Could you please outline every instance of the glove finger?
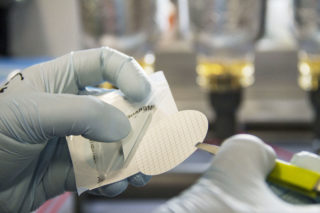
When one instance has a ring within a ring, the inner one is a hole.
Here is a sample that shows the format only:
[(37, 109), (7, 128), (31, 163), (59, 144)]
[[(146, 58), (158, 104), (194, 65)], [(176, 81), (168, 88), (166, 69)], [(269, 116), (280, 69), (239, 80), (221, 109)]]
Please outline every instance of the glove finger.
[(274, 166), (276, 156), (274, 151), (271, 147), (267, 145), (261, 140), (255, 136), (242, 134), (234, 136), (226, 140), (222, 145), (216, 156), (214, 157), (212, 165), (208, 172), (210, 177), (214, 176), (219, 175), (219, 172), (223, 172), (224, 176), (227, 178), (234, 176), (235, 173), (237, 173), (239, 178), (247, 179), (248, 174), (255, 176), (258, 178), (264, 179)]
[(40, 204), (49, 199), (63, 193), (65, 191), (76, 191), (75, 175), (72, 167), (72, 163), (65, 137), (61, 138), (55, 138), (47, 144), (40, 157), (37, 167), (38, 169), (35, 177), (35, 191), (36, 195), (34, 200), (35, 206), (40, 206)]
[(114, 197), (120, 194), (125, 191), (128, 186), (128, 182), (126, 179), (121, 181), (107, 185), (100, 187), (89, 191), (87, 192), (94, 195), (110, 197)]
[(301, 151), (301, 152), (294, 154), (290, 162), (291, 163), (297, 166), (320, 173), (320, 156), (316, 154), (305, 151)]
[(86, 88), (78, 92), (80, 93), (77, 94), (82, 95), (87, 95), (98, 96), (109, 93), (113, 91), (115, 91), (115, 89), (107, 89), (103, 88), (91, 87), (86, 87)]
[(129, 183), (133, 186), (138, 187), (140, 187), (146, 185), (147, 183), (151, 178), (151, 176), (148, 176), (141, 173), (138, 173), (132, 176), (127, 179), (114, 183), (104, 186), (98, 188), (93, 190), (88, 191), (88, 193), (96, 195), (110, 197), (114, 197), (120, 194), (125, 191)]
[(43, 91), (51, 93), (71, 93), (76, 94), (86, 86), (94, 86), (104, 81), (108, 81), (116, 86), (125, 94), (128, 99), (135, 101), (139, 101), (147, 97), (150, 91), (150, 84), (146, 75), (142, 68), (133, 58), (108, 47), (104, 47), (97, 49), (93, 49), (82, 51), (73, 52), (71, 53), (48, 62), (27, 68), (24, 72), (26, 79), (33, 79), (33, 85), (37, 85)]
[(143, 173), (138, 173), (128, 178), (129, 183), (133, 186), (138, 187), (144, 186), (150, 181), (151, 177), (152, 176), (141, 174)]
[(46, 96), (40, 98), (38, 112), (39, 110), (40, 127), (43, 131), (44, 135), (48, 137), (75, 135), (81, 135), (91, 140), (107, 142), (110, 141), (117, 141), (127, 136), (131, 128), (127, 117), (119, 110), (111, 105), (105, 103), (94, 97), (88, 96), (66, 95), (68, 94), (54, 95), (43, 94)]

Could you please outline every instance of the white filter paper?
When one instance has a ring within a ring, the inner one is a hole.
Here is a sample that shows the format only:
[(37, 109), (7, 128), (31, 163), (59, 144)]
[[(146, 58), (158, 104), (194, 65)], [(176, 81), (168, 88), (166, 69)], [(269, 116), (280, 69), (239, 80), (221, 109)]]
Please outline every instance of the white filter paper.
[(101, 100), (118, 108), (126, 114), (130, 122), (132, 129), (130, 133), (125, 139), (111, 143), (107, 143), (92, 141), (81, 136), (73, 136), (67, 137), (68, 144), (73, 164), (78, 192), (81, 193), (88, 189), (92, 189), (124, 179), (139, 172), (149, 175), (155, 175), (163, 173), (171, 169), (179, 164), (192, 154), (196, 149), (195, 145), (199, 142), (202, 142), (207, 133), (208, 125), (207, 119), (202, 113), (191, 110), (178, 112), (172, 94), (165, 78), (161, 71), (151, 75), (150, 79), (152, 86), (152, 91), (149, 97), (142, 102), (136, 103), (129, 102), (120, 91), (116, 91), (99, 96)]

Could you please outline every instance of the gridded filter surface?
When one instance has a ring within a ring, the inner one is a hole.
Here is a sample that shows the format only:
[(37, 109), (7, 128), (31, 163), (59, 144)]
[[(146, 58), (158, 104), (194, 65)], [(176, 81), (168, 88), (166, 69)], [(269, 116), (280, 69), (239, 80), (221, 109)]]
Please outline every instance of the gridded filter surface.
[(149, 175), (155, 175), (163, 173), (173, 168), (184, 161), (187, 158), (197, 149), (195, 145), (199, 142), (203, 141), (206, 135), (208, 128), (208, 121), (205, 115), (197, 111), (190, 110), (182, 111), (162, 120), (152, 129), (147, 132), (136, 153), (139, 170), (143, 173)]

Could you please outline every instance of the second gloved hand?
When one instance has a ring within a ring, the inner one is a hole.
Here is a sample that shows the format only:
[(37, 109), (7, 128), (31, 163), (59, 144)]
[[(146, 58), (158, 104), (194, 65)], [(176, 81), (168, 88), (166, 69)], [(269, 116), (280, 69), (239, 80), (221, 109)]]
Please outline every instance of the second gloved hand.
[(320, 205), (295, 205), (284, 202), (273, 193), (268, 186), (265, 180), (275, 163), (275, 154), (271, 147), (265, 144), (259, 138), (249, 135), (237, 135), (226, 140), (222, 145), (207, 171), (195, 184), (180, 195), (170, 200), (160, 207), (154, 212), (161, 213), (186, 213), (190, 212), (205, 213), (217, 212), (230, 213), (280, 213), (316, 213), (320, 212)]
[[(83, 51), (74, 52), (51, 61), (30, 67), (17, 74), (0, 88), (0, 212), (29, 212), (35, 209), (47, 200), (66, 191), (76, 191), (75, 179), (70, 156), (65, 137), (71, 135), (81, 135), (93, 140), (106, 142), (119, 140), (127, 136), (130, 130), (130, 124), (126, 116), (116, 108), (103, 102), (92, 96), (81, 95), (86, 86), (93, 86), (105, 81), (109, 81), (120, 89), (130, 101), (139, 101), (147, 97), (150, 91), (150, 84), (142, 69), (134, 59), (110, 48), (101, 48)], [(138, 186), (144, 185), (150, 178), (141, 174), (137, 174), (125, 180), (93, 190), (91, 193), (108, 196), (114, 196), (124, 191), (129, 183)]]

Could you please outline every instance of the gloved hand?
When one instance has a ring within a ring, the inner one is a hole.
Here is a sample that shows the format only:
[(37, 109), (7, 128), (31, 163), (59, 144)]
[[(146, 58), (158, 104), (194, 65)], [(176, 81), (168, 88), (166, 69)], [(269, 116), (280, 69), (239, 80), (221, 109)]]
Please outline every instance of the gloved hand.
[[(45, 201), (66, 191), (76, 191), (74, 174), (65, 136), (72, 135), (81, 135), (87, 138), (98, 141), (117, 141), (127, 136), (130, 130), (130, 124), (126, 116), (116, 108), (101, 101), (94, 97), (85, 95), (77, 95), (83, 92), (86, 86), (93, 86), (106, 80), (118, 87), (130, 101), (139, 101), (147, 97), (150, 91), (150, 84), (142, 69), (134, 59), (107, 47), (103, 48), (74, 52), (51, 61), (30, 67), (17, 74), (0, 88), (0, 212), (29, 212), (37, 208)], [(108, 196), (114, 196), (124, 191), (129, 183), (137, 186), (144, 185), (150, 178), (141, 174), (137, 174), (127, 179), (92, 191), (92, 193)]]
[(272, 148), (265, 144), (259, 139), (253, 136), (247, 135), (237, 135), (225, 141), (217, 154), (213, 159), (212, 163), (205, 174), (198, 180), (198, 182), (177, 197), (172, 199), (161, 206), (155, 212), (159, 213), (176, 212), (198, 212), (202, 212), (247, 213), (251, 212), (268, 213), (276, 213), (281, 212), (296, 213), (300, 212), (307, 213), (320, 213), (320, 205), (295, 205), (284, 202), (273, 193), (265, 182), (267, 176), (274, 166), (276, 157)]

